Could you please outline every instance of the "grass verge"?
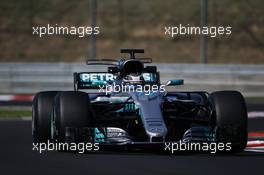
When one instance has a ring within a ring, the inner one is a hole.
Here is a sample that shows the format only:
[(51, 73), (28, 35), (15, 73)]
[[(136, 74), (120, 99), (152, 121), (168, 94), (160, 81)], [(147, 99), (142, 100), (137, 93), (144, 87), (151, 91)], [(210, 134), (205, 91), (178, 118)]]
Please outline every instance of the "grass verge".
[(29, 110), (17, 110), (7, 109), (3, 109), (5, 110), (0, 110), (0, 118), (15, 118), (26, 117), (30, 117), (31, 115), (31, 111)]

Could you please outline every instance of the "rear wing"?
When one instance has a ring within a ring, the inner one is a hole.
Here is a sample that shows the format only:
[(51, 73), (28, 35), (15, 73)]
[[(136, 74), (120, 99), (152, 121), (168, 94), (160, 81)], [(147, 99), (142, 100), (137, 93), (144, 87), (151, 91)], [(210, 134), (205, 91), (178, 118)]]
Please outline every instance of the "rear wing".
[[(86, 62), (87, 65), (109, 65), (118, 66), (118, 61), (120, 60), (108, 59), (87, 59)], [(152, 63), (152, 58), (136, 58), (134, 59), (138, 60), (143, 63)]]
[[(117, 76), (111, 73), (105, 72), (78, 72), (80, 73), (75, 72), (74, 75), (74, 86), (75, 90), (82, 89), (99, 89), (99, 88), (104, 86), (105, 85), (110, 84), (116, 80), (117, 78)], [(145, 81), (145, 84), (159, 84), (159, 73), (157, 72), (153, 73), (145, 72), (146, 73), (142, 73), (142, 75)]]

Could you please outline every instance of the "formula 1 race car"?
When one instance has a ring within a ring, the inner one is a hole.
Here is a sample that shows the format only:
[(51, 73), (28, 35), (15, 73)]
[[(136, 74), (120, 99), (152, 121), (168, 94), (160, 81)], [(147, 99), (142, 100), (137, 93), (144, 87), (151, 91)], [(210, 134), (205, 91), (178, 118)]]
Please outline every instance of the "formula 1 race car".
[[(34, 142), (46, 142), (47, 140), (63, 142), (87, 142), (98, 143), (101, 145), (144, 145), (161, 144), (167, 142), (216, 142), (231, 143), (233, 152), (240, 152), (245, 149), (247, 142), (247, 111), (244, 99), (240, 92), (234, 91), (219, 91), (211, 93), (200, 91), (167, 91), (165, 87), (183, 85), (184, 80), (171, 80), (164, 84), (160, 84), (160, 76), (156, 66), (151, 66), (152, 59), (148, 58), (137, 58), (135, 54), (140, 53), (144, 53), (144, 49), (121, 49), (121, 53), (126, 53), (130, 55), (129, 59), (122, 58), (117, 60), (96, 59), (88, 60), (87, 65), (108, 65), (108, 72), (74, 72), (74, 91), (45, 91), (37, 93), (34, 97), (32, 115), (32, 130)], [(88, 90), (96, 90), (94, 93)]]

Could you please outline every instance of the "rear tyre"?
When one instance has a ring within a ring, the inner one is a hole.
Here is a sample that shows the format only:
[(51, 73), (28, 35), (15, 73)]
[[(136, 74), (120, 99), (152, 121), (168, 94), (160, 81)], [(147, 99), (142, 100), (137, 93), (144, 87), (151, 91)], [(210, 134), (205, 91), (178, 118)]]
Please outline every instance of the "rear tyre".
[(55, 99), (55, 102), (53, 112), (52, 137), (60, 142), (64, 142), (66, 141), (65, 137), (66, 133), (66, 127), (74, 128), (78, 128), (91, 127), (92, 125), (92, 116), (89, 97), (87, 93), (75, 91), (65, 91), (67, 92), (62, 92), (57, 95)]
[(241, 93), (236, 91), (219, 91), (212, 93), (209, 97), (215, 112), (216, 136), (218, 142), (231, 143), (231, 152), (242, 152), (245, 148), (247, 144), (247, 111), (245, 101)]
[(32, 108), (32, 128), (33, 142), (45, 142), (51, 138), (50, 126), (51, 122), (51, 115), (53, 106), (53, 102), (54, 98), (58, 92), (56, 91), (44, 91), (38, 93), (34, 96)]

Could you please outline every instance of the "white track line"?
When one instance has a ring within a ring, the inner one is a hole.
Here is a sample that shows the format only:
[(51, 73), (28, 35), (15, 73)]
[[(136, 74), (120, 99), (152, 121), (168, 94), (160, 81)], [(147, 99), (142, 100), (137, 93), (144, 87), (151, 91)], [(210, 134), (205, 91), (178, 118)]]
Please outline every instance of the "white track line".
[(243, 151), (252, 152), (257, 152), (264, 153), (264, 149), (255, 149), (251, 148), (247, 148)]
[(26, 117), (21, 117), (21, 120), (26, 121), (31, 121), (32, 119), (32, 117), (28, 116), (24, 116)]
[(0, 101), (9, 101), (13, 100), (14, 96), (12, 95), (0, 95)]
[(248, 118), (263, 118), (264, 116), (264, 111), (250, 111), (252, 112), (248, 112)]

